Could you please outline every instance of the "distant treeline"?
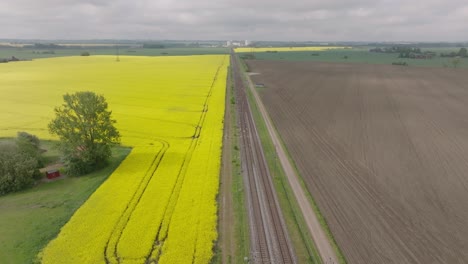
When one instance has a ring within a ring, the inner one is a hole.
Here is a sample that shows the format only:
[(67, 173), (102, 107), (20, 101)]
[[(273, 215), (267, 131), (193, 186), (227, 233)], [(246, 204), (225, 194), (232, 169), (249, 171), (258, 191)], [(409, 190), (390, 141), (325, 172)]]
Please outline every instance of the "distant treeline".
[(421, 53), (421, 49), (419, 47), (401, 46), (393, 46), (389, 47), (379, 47), (368, 50), (371, 52), (384, 53)]
[[(416, 42), (414, 43), (403, 44), (399, 44), (393, 43), (395, 44), (387, 43), (367, 43), (363, 45), (366, 46), (379, 47), (400, 46), (409, 46), (423, 48), (460, 48), (468, 46), (468, 43), (460, 42), (456, 43), (438, 42), (440, 43), (427, 42), (429, 43), (419, 42), (421, 43)], [(354, 46), (353, 44), (349, 44), (349, 45)]]
[(154, 49), (161, 49), (166, 48), (166, 46), (162, 44), (154, 43), (145, 43), (144, 45), (143, 43), (143, 48)]
[[(422, 52), (420, 47), (414, 47), (403, 45), (402, 46), (380, 47), (373, 48), (369, 50), (370, 52), (383, 53), (395, 53), (399, 54), (398, 58), (414, 58), (418, 59), (421, 58), (425, 59), (429, 59), (435, 56), (437, 56), (437, 52), (427, 51)], [(440, 53), (440, 57), (468, 57), (467, 49), (463, 47), (457, 52), (453, 51), (448, 53)]]
[(457, 52), (443, 53), (440, 54), (441, 57), (461, 57), (465, 58), (468, 57), (467, 50), (466, 48), (459, 48), (461, 49)]
[(24, 45), (24, 48), (44, 49), (50, 49), (48, 50), (55, 49), (64, 49), (68, 47), (60, 45), (59, 45), (51, 43), (50, 44), (34, 43), (36, 44), (28, 45)]
[(116, 47), (125, 49), (132, 48), (162, 49), (167, 48), (191, 48), (206, 47), (211, 45), (203, 43), (195, 42), (191, 43), (187, 43), (155, 42), (146, 42), (148, 43), (129, 45), (118, 45), (114, 44), (98, 45), (89, 44), (77, 45), (69, 45), (50, 43), (41, 43), (27, 44), (21, 47), (15, 47), (8, 45), (1, 45), (0, 43), (0, 48), (23, 48), (27, 49), (48, 50), (73, 49), (103, 49), (116, 48)]
[(9, 62), (20, 61), (20, 59), (19, 59), (14, 56), (10, 57), (12, 58), (0, 58), (0, 63), (5, 63)]
[[(23, 46), (23, 48), (48, 50), (63, 49), (102, 49), (115, 48), (116, 46), (115, 44), (103, 45), (65, 45), (50, 43), (36, 43), (34, 44), (28, 44)], [(119, 48), (130, 48), (133, 46), (129, 45), (118, 45)]]
[(421, 59), (430, 59), (438, 54), (434, 53), (436, 52), (426, 51), (422, 52), (420, 48), (419, 47), (403, 46), (393, 46), (389, 47), (379, 47), (368, 50), (371, 52), (382, 53), (395, 53), (399, 54), (399, 58)]

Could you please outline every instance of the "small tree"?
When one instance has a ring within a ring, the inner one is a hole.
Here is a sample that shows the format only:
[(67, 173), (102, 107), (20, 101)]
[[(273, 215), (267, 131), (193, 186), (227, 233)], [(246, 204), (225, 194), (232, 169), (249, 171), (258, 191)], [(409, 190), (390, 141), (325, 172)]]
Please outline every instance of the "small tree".
[(468, 55), (467, 49), (465, 48), (461, 48), (458, 53), (458, 56), (463, 57), (467, 57)]
[(19, 132), (17, 133), (16, 144), (17, 146), (19, 151), (31, 157), (36, 159), (38, 161), (37, 164), (38, 167), (42, 167), (44, 165), (43, 162), (41, 155), (40, 142), (38, 137), (34, 135), (30, 134), (26, 132)]
[(459, 57), (455, 57), (452, 61), (453, 67), (456, 68), (457, 68), (461, 61)]
[(40, 178), (41, 176), (38, 169), (38, 163), (37, 159), (20, 150), (18, 146), (12, 142), (5, 143), (0, 143), (0, 196), (12, 192), (19, 191), (25, 188), (32, 186), (36, 180)]
[(120, 139), (120, 135), (114, 125), (117, 122), (111, 118), (111, 111), (107, 111), (108, 105), (104, 97), (91, 92), (78, 92), (74, 94), (67, 94), (63, 97), (65, 102), (62, 106), (54, 108), (56, 116), (49, 125), (49, 132), (58, 136), (60, 140), (60, 149), (64, 155), (65, 165), (68, 173), (76, 175), (84, 174), (105, 166), (111, 154), (111, 146), (118, 143)]

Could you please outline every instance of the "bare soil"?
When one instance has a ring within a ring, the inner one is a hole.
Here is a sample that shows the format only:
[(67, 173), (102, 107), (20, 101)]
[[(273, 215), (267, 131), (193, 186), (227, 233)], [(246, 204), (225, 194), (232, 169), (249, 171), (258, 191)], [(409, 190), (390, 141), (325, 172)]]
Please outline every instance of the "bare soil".
[(308, 189), (318, 204), (337, 242), (349, 263), (467, 263), (468, 256), (468, 70), (402, 67), (387, 65), (344, 64), (301, 62), (249, 61), (249, 68), (260, 75), (251, 76), (254, 82), (266, 84), (260, 94), (273, 121), (303, 177)]

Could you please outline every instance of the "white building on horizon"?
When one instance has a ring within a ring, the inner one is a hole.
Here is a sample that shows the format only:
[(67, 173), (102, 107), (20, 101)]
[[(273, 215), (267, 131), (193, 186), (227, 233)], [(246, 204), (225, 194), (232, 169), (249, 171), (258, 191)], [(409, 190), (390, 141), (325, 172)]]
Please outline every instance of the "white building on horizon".
[(251, 41), (247, 40), (242, 41), (234, 40), (230, 40), (226, 41), (225, 47), (242, 47), (247, 46), (251, 44)]

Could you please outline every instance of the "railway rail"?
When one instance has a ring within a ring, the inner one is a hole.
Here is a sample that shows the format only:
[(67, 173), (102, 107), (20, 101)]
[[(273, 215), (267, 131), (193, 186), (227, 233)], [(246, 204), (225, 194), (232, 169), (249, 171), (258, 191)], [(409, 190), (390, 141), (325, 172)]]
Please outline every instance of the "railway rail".
[(261, 143), (253, 118), (248, 99), (247, 90), (240, 69), (240, 65), (236, 55), (231, 54), (231, 63), (235, 92), (238, 117), (238, 124), (241, 131), (241, 150), (242, 168), (246, 193), (251, 237), (251, 263), (297, 263), (294, 251), (289, 238), (268, 167), (266, 162)]

